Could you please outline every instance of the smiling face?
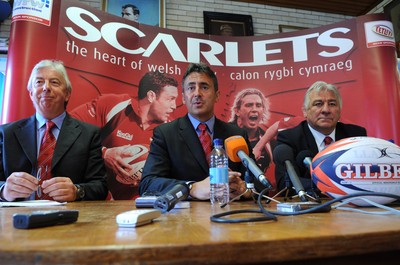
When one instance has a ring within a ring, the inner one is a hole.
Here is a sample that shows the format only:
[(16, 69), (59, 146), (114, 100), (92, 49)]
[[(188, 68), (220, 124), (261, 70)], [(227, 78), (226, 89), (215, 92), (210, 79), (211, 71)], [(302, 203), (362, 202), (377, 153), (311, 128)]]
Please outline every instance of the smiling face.
[(61, 74), (57, 71), (50, 67), (43, 68), (39, 68), (29, 87), (30, 97), (37, 112), (45, 118), (48, 119), (52, 119), (58, 116), (64, 112), (66, 104), (69, 100), (71, 93), (67, 89), (66, 81)]
[(213, 81), (207, 74), (199, 72), (191, 72), (185, 79), (183, 85), (183, 102), (186, 106), (190, 114), (198, 120), (202, 122), (209, 120), (214, 114), (214, 104), (218, 102), (219, 96), (219, 91), (216, 91)]
[(241, 100), (240, 108), (235, 110), (235, 113), (237, 117), (237, 122), (240, 127), (248, 129), (254, 129), (258, 128), (260, 122), (261, 122), (264, 110), (263, 102), (259, 95), (253, 94), (245, 95)]
[(309, 95), (309, 103), (306, 109), (303, 109), (303, 114), (312, 128), (326, 135), (330, 134), (335, 128), (337, 123), (340, 118), (340, 114), (341, 110), (338, 100), (333, 92), (328, 90), (322, 90), (318, 91), (312, 91)]

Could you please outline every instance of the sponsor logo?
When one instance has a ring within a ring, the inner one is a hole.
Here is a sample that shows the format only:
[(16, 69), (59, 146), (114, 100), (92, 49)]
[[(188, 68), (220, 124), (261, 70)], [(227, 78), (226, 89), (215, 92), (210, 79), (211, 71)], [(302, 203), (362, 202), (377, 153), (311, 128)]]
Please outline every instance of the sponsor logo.
[(394, 34), (393, 35), (393, 30), (387, 26), (383, 25), (376, 25), (372, 27), (372, 31), (382, 36), (386, 37), (393, 38)]
[(393, 27), (392, 23), (389, 21), (371, 21), (373, 22), (368, 22), (364, 24), (365, 33), (366, 39), (366, 44), (368, 48), (371, 48), (385, 46), (390, 46), (395, 47), (395, 43)]
[(13, 6), (13, 12), (12, 21), (17, 21), (21, 20), (34, 22), (48, 26), (50, 26), (51, 22), (51, 13), (53, 2), (53, 0), (15, 0)]
[(128, 133), (125, 133), (120, 130), (118, 130), (116, 136), (130, 141), (133, 139), (133, 135)]

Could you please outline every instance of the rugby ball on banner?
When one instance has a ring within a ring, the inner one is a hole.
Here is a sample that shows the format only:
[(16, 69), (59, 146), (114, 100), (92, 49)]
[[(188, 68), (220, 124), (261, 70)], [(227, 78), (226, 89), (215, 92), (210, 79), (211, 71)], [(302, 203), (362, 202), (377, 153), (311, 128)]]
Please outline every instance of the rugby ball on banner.
[[(337, 198), (346, 195), (358, 192), (380, 192), (392, 194), (400, 196), (400, 147), (389, 141), (382, 139), (370, 137), (352, 137), (340, 140), (334, 143), (324, 150), (320, 152), (314, 157), (310, 168), (312, 180), (321, 192), (333, 198)], [(364, 196), (368, 199), (377, 203), (386, 204), (395, 201), (395, 198), (371, 196)], [(371, 205), (363, 200), (354, 200), (350, 203), (360, 206), (369, 206)]]
[(141, 179), (142, 171), (143, 168), (147, 158), (150, 149), (148, 144), (135, 144), (137, 145), (132, 145), (127, 148), (126, 151), (129, 151), (131, 155), (122, 159), (127, 163), (133, 168), (129, 171), (129, 177), (127, 178), (123, 176), (119, 175), (116, 176), (117, 181), (118, 181), (123, 184), (128, 185), (138, 186)]

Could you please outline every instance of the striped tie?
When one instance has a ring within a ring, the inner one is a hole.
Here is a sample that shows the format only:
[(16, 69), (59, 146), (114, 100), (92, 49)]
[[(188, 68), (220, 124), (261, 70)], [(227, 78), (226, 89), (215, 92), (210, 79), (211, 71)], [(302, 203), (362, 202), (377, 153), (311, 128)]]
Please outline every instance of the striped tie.
[(39, 185), (38, 192), (35, 199), (41, 199), (48, 200), (53, 198), (41, 192), (41, 187), (42, 182), (51, 178), (51, 173), (52, 159), (56, 143), (56, 139), (51, 131), (55, 124), (55, 123), (51, 121), (47, 121), (46, 126), (46, 130), (41, 143), (38, 159), (37, 168), (37, 173), (39, 181)]
[(198, 128), (201, 132), (199, 136), (200, 141), (202, 145), (207, 161), (209, 160), (209, 157), (212, 150), (211, 143), (211, 138), (208, 132), (207, 131), (207, 125), (202, 123), (198, 125)]

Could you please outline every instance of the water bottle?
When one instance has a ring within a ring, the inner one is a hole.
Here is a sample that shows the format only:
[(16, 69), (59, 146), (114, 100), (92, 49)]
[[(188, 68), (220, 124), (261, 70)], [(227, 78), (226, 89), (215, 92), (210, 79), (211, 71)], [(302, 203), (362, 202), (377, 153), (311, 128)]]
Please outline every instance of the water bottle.
[(229, 192), (228, 169), (228, 158), (224, 149), (223, 148), (223, 143), (221, 139), (213, 139), (214, 147), (210, 155), (210, 167), (209, 171), (210, 179), (210, 198), (211, 204), (223, 204), (229, 202)]

